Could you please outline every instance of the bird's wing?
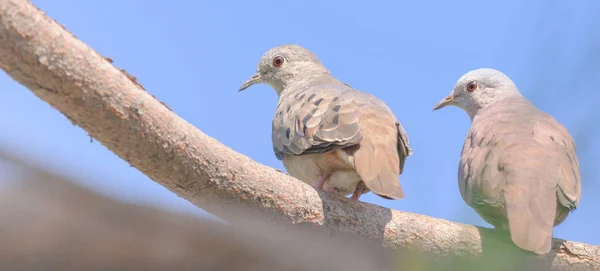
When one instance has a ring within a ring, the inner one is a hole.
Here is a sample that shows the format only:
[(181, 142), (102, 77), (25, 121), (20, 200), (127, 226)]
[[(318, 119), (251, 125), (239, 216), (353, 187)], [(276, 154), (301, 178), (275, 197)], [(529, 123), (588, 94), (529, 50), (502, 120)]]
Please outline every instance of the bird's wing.
[(576, 145), (568, 130), (551, 116), (547, 114), (543, 113), (536, 121), (532, 131), (534, 138), (539, 145), (547, 150), (547, 151), (557, 163), (559, 168), (557, 197), (561, 205), (571, 210), (575, 210), (578, 206), (581, 194), (581, 179), (578, 160), (576, 152)]
[(279, 104), (273, 121), (272, 132), (273, 149), (278, 159), (282, 160), (285, 155), (317, 154), (358, 144), (362, 138), (358, 123), (358, 106), (355, 102), (356, 91), (346, 85), (340, 84), (329, 83), (315, 85), (284, 98)]

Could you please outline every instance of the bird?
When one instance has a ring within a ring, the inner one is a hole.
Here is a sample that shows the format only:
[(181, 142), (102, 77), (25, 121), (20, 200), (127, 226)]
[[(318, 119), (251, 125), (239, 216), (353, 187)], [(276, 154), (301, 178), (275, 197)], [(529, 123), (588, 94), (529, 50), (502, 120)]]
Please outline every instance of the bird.
[(241, 84), (238, 91), (243, 91), (252, 85), (261, 83), (270, 85), (278, 95), (278, 101), (272, 124), (272, 141), (274, 154), (283, 164), (288, 174), (316, 188), (347, 196), (352, 194), (351, 199), (358, 201), (361, 195), (370, 192), (387, 199), (401, 199), (405, 196), (398, 177), (403, 171), (406, 158), (412, 154), (408, 136), (405, 130), (387, 105), (372, 94), (356, 90), (348, 84), (340, 81), (334, 77), (313, 52), (297, 44), (285, 44), (270, 49), (260, 58), (256, 73)]
[(575, 142), (566, 128), (550, 115), (536, 107), (524, 97), (515, 84), (506, 74), (492, 68), (480, 68), (466, 73), (459, 78), (450, 94), (434, 106), (434, 111), (449, 106), (459, 107), (468, 114), (471, 120), (471, 125), (463, 145), (458, 168), (458, 184), (463, 200), (479, 214), (485, 221), (502, 231), (508, 231), (512, 242), (521, 249), (540, 255), (547, 254), (551, 249), (553, 228), (563, 222), (569, 214), (578, 207), (581, 195), (581, 180)]

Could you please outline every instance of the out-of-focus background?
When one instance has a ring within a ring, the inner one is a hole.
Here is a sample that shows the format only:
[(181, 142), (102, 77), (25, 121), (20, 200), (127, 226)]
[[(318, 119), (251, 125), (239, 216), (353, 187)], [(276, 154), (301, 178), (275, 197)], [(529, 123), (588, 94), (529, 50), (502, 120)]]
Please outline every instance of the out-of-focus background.
[[(551, 114), (569, 129), (576, 141), (583, 180), (583, 193), (579, 208), (561, 225), (555, 229), (555, 237), (599, 245), (600, 237), (595, 229), (600, 226), (598, 187), (600, 150), (597, 106), (600, 102), (597, 86), (600, 82), (600, 39), (597, 33), (600, 2), (593, 0), (572, 1), (542, 0), (528, 1), (508, 0), (491, 3), (472, 0), (454, 1), (390, 1), (383, 3), (364, 1), (144, 1), (138, 0), (120, 1), (34, 0), (33, 3), (101, 54), (114, 60), (114, 65), (135, 76), (145, 88), (186, 120), (216, 139), (259, 162), (284, 170), (271, 151), (271, 122), (277, 99), (275, 92), (266, 85), (255, 86), (242, 93), (237, 92), (239, 84), (253, 73), (262, 54), (272, 47), (287, 43), (296, 43), (311, 49), (335, 76), (358, 89), (375, 94), (389, 105), (408, 132), (414, 153), (408, 160), (401, 181), (407, 197), (402, 201), (387, 201), (368, 193), (362, 200), (387, 207), (475, 225), (488, 226), (461, 199), (457, 184), (457, 167), (462, 144), (470, 124), (467, 115), (455, 107), (432, 113), (433, 105), (448, 94), (459, 77), (470, 70), (482, 67), (498, 68), (512, 78), (527, 98), (540, 108)], [(81, 180), (81, 184), (106, 195), (138, 204), (147, 204), (171, 210), (203, 216), (207, 214), (155, 183), (95, 141), (91, 142), (85, 131), (72, 125), (64, 116), (3, 73), (0, 77), (0, 149), (20, 153), (43, 165)]]

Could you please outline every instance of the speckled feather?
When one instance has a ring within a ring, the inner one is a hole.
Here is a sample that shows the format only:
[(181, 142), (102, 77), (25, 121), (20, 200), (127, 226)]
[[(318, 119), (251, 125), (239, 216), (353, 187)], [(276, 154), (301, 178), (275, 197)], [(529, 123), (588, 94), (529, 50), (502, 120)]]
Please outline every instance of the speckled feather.
[[(397, 176), (402, 173), (406, 157), (411, 154), (408, 136), (391, 111), (382, 101), (370, 94), (358, 91), (334, 78), (327, 77), (323, 81), (315, 80), (288, 90), (282, 95), (274, 118), (272, 135), (274, 151), (279, 160), (283, 160), (289, 173), (307, 182), (314, 182), (317, 175), (329, 172), (355, 170), (369, 189), (379, 195), (394, 198), (401, 198), (403, 194)], [(352, 193), (359, 180), (347, 174), (337, 177), (333, 174), (329, 186), (334, 185), (341, 194)], [(311, 163), (297, 170), (288, 164), (302, 160), (293, 156), (308, 156), (312, 161), (322, 159), (316, 156), (329, 154), (337, 150), (337, 159), (346, 163), (336, 163), (332, 161)], [(306, 171), (315, 171), (318, 167), (318, 172), (308, 175)]]

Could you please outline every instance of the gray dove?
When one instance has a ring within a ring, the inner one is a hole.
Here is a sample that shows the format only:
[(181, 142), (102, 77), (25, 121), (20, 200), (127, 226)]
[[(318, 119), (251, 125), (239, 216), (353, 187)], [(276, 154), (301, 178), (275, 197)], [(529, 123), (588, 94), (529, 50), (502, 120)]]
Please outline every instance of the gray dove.
[(361, 195), (370, 191), (384, 198), (391, 199), (402, 199), (404, 195), (398, 177), (403, 171), (406, 157), (412, 154), (407, 134), (392, 112), (381, 100), (370, 94), (359, 91), (333, 77), (312, 52), (298, 45), (281, 45), (271, 49), (263, 55), (258, 64), (256, 73), (240, 86), (239, 92), (257, 83), (265, 83), (271, 86), (279, 96), (278, 103), (272, 125), (272, 142), (275, 155), (281, 161), (290, 175), (317, 188), (341, 194), (345, 196), (352, 194), (352, 199), (358, 200)]
[(497, 70), (483, 68), (468, 72), (459, 79), (450, 95), (435, 105), (434, 110), (450, 105), (460, 107), (470, 116), (472, 124), (464, 143), (460, 159), (458, 173), (459, 188), (463, 199), (470, 206), (486, 221), (501, 230), (508, 230), (513, 242), (522, 249), (539, 254), (547, 254), (551, 248), (553, 227), (562, 223), (570, 213), (578, 207), (581, 193), (580, 173), (574, 140), (566, 129), (551, 116), (532, 105), (520, 92), (512, 80)]

